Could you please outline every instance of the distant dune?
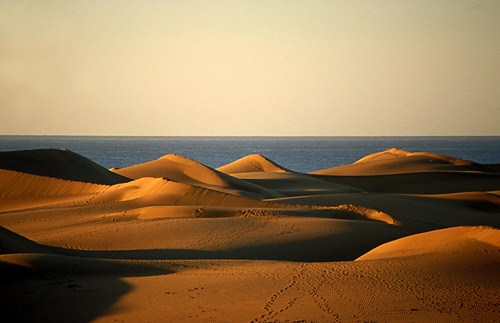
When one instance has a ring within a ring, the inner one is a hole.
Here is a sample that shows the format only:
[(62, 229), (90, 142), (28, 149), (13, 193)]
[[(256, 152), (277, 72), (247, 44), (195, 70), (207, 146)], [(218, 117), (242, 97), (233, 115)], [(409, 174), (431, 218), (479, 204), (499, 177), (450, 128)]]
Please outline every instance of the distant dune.
[(246, 193), (250, 197), (279, 197), (277, 193), (241, 180), (235, 178), (213, 169), (200, 163), (178, 155), (172, 154), (168, 154), (156, 160), (119, 169), (111, 169), (114, 173), (134, 179), (146, 177), (158, 177), (191, 184), (210, 188), (221, 191)]
[(312, 174), (325, 175), (376, 175), (399, 174), (419, 172), (443, 172), (484, 171), (488, 171), (488, 168), (469, 161), (432, 153), (420, 152), (410, 152), (395, 148), (372, 154), (364, 157), (352, 164), (343, 166), (314, 171)]
[(82, 156), (68, 150), (50, 149), (40, 149), (38, 150), (31, 150), (7, 152), (0, 152), (0, 169), (4, 169), (9, 170), (36, 175), (89, 183), (102, 184), (110, 185), (120, 183), (127, 182), (129, 179), (110, 172), (105, 168)]
[(216, 169), (227, 174), (247, 173), (254, 172), (275, 172), (279, 173), (290, 172), (290, 171), (265, 157), (259, 154), (252, 154), (220, 167)]
[(168, 154), (156, 160), (119, 169), (108, 170), (78, 154), (63, 150), (44, 150), (0, 152), (0, 277), (1, 282), (0, 305), (3, 315), (22, 321), (79, 322), (161, 322), (165, 321), (264, 322), (308, 321), (329, 322), (445, 322), (449, 321), (480, 322), (495, 321), (498, 316), (500, 245), (500, 173), (496, 167), (427, 152), (410, 152), (394, 148), (364, 157), (353, 164), (321, 170), (306, 174), (289, 170), (258, 154), (250, 155), (215, 169), (181, 156)]

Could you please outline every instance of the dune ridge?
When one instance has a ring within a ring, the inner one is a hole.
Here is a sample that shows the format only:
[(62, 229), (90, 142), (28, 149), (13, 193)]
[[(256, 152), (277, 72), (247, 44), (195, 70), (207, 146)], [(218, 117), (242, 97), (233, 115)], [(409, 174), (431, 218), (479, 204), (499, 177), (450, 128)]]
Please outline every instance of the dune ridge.
[(23, 209), (46, 206), (56, 204), (81, 203), (86, 201), (94, 195), (106, 191), (109, 186), (107, 185), (86, 183), (60, 179), (51, 177), (41, 176), (7, 170), (0, 169), (0, 212), (10, 210)]
[(384, 259), (406, 257), (412, 257), (435, 253), (439, 254), (441, 253), (464, 252), (479, 245), (480, 252), (498, 252), (500, 249), (500, 230), (491, 227), (479, 226), (471, 227), (454, 227), (417, 234), (402, 238), (384, 244), (372, 250), (355, 260), (358, 261)]
[(217, 170), (224, 173), (229, 174), (245, 173), (258, 172), (268, 172), (283, 173), (291, 171), (279, 165), (273, 161), (262, 155), (258, 154), (252, 154), (243, 157), (237, 160), (225, 165), (218, 167)]
[(385, 151), (375, 153), (364, 157), (349, 165), (330, 168), (311, 172), (311, 174), (324, 175), (376, 175), (399, 174), (418, 172), (461, 172), (466, 171), (487, 172), (493, 169), (465, 160), (434, 153), (422, 152), (411, 152), (395, 148), (392, 148)]
[(22, 236), (4, 228), (5, 227), (0, 227), (0, 254), (8, 254), (31, 253), (50, 253), (50, 249), (34, 242)]
[(156, 160), (134, 165), (119, 169), (110, 169), (115, 173), (131, 178), (136, 179), (144, 177), (158, 177), (191, 184), (227, 192), (240, 192), (249, 196), (262, 197), (276, 197), (280, 194), (238, 179), (218, 171), (200, 163), (179, 155), (173, 154), (168, 154)]
[(215, 169), (181, 156), (170, 154), (149, 162), (110, 171), (72, 152), (57, 150), (43, 150), (0, 153), (0, 279), (2, 283), (0, 311), (22, 321), (81, 322), (142, 321), (229, 321), (233, 322), (306, 321), (334, 322), (353, 321), (423, 322), (434, 321), (490, 321), (498, 315), (497, 302), (500, 253), (500, 173), (496, 168), (437, 154), (390, 149), (364, 157), (352, 164), (305, 174), (286, 169), (258, 154), (250, 155)]
[(39, 149), (35, 150), (14, 151), (0, 152), (0, 169), (3, 169), (36, 175), (89, 183), (111, 185), (129, 181), (129, 179), (111, 172), (105, 168), (90, 160), (69, 150), (59, 149)]
[(161, 205), (204, 205), (209, 206), (213, 205), (232, 206), (252, 206), (256, 207), (273, 205), (273, 203), (248, 198), (243, 194), (231, 194), (213, 189), (186, 183), (170, 180), (160, 177), (142, 177), (128, 183), (114, 185), (108, 188), (99, 195), (94, 198), (94, 202), (105, 201), (121, 201), (146, 199), (148, 204)]
[(410, 152), (402, 149), (394, 148), (390, 148), (390, 149), (380, 152), (375, 153), (364, 157), (355, 162), (354, 164), (364, 163), (368, 162), (372, 162), (378, 160), (387, 160), (389, 159), (420, 156), (423, 157), (442, 162), (442, 163), (454, 165), (472, 165), (472, 162), (461, 159), (443, 155), (434, 153), (424, 152)]
[(47, 196), (66, 196), (88, 194), (105, 191), (109, 187), (108, 185), (85, 183), (43, 176), (33, 175), (19, 172), (0, 169), (0, 199), (11, 198), (18, 198), (22, 197), (27, 198), (33, 198)]

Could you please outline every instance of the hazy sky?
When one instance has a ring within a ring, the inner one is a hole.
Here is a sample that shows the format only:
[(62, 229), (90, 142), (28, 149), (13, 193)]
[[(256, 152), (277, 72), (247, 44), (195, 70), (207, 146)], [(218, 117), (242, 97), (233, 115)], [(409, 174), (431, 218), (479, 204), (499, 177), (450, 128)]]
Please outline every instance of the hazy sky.
[(423, 135), (500, 135), (500, 1), (421, 0), (369, 1), (321, 1), (307, 0), (150, 1), (144, 0), (90, 1), (0, 0), (0, 134), (123, 135)]

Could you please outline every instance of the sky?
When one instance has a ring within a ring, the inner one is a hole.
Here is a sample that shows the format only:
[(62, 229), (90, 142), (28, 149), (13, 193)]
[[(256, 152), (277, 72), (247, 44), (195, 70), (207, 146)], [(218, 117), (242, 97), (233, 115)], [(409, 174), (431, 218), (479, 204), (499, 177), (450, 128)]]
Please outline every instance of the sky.
[(424, 0), (368, 0), (358, 1), (282, 0), (210, 1), (110, 0), (106, 1), (78, 0), (0, 0), (0, 135), (104, 135), (193, 136), (363, 136), (500, 135), (500, 1)]

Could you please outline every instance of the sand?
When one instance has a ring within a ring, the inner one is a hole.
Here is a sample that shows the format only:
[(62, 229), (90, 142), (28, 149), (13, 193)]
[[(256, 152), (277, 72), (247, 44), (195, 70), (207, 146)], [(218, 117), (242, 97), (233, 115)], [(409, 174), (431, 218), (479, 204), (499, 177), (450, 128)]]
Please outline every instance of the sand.
[(181, 156), (168, 154), (156, 160), (119, 169), (106, 169), (83, 157), (67, 150), (0, 152), (0, 278), (2, 282), (0, 301), (2, 313), (19, 321), (48, 322), (311, 322), (500, 322), (500, 166), (485, 165), (428, 152), (410, 152), (393, 148), (363, 158), (352, 164), (304, 174), (284, 168), (261, 155), (250, 155), (215, 169)]

